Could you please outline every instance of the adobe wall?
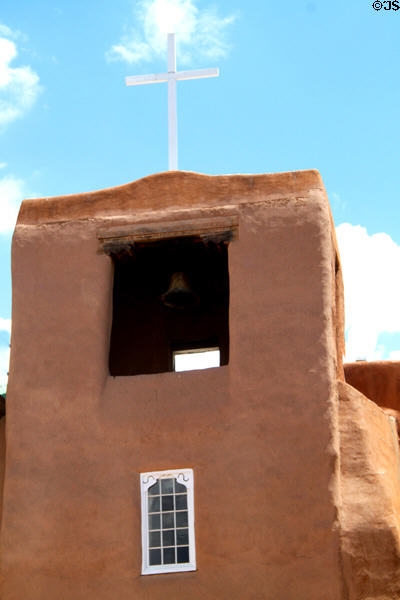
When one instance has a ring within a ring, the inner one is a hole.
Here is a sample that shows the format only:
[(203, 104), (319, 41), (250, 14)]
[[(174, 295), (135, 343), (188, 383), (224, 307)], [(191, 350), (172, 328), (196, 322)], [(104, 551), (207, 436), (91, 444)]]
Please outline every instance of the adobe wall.
[(341, 492), (342, 502), (340, 514), (342, 549), (342, 556), (347, 592), (347, 600), (395, 600), (400, 598), (400, 454), (396, 432), (390, 421), (390, 417), (373, 402), (348, 384), (339, 381), (341, 453)]
[(348, 363), (344, 365), (345, 376), (346, 382), (353, 386), (381, 407), (389, 408), (400, 412), (400, 361), (358, 361), (360, 362)]
[(2, 507), (3, 489), (5, 470), (5, 453), (6, 447), (5, 430), (5, 426), (6, 420), (3, 416), (0, 420), (0, 524), (1, 526), (2, 514)]
[[(4, 600), (55, 600), (119, 600), (172, 598), (234, 600), (339, 600), (343, 595), (337, 527), (338, 495), (338, 407), (335, 381), (337, 368), (335, 308), (335, 252), (329, 206), (317, 171), (275, 175), (210, 177), (186, 173), (160, 174), (120, 188), (69, 198), (24, 201), (12, 243), (13, 321), (10, 376), (7, 397), (7, 471), (1, 539)], [(112, 226), (220, 216), (238, 214), (240, 235), (229, 247), (230, 297), (230, 360), (227, 366), (210, 370), (113, 378), (108, 375), (108, 348), (111, 323), (112, 261), (99, 249), (98, 232)], [(186, 467), (194, 469), (197, 572), (141, 577), (140, 472)]]
[(400, 451), (399, 444), (400, 422), (400, 362), (391, 361), (359, 362), (344, 364), (346, 384), (339, 384), (341, 445), (341, 489), (342, 499), (341, 522), (342, 552), (346, 582), (350, 600), (367, 600), (374, 598), (389, 600), (400, 598)]
[(368, 398), (372, 400), (388, 414), (394, 417), (396, 421), (398, 434), (400, 440), (400, 362), (396, 361), (361, 361), (357, 362), (344, 364), (345, 381), (362, 393)]

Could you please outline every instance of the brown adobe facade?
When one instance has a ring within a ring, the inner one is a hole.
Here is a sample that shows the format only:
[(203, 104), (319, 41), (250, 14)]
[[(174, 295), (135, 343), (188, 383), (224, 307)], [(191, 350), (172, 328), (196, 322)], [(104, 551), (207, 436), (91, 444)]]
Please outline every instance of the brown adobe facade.
[[(209, 176), (183, 172), (160, 173), (117, 188), (73, 196), (27, 200), (22, 204), (12, 244), (13, 312), (1, 531), (1, 597), (5, 600), (115, 600), (163, 600), (166, 596), (197, 600), (379, 600), (400, 598), (400, 492), (398, 443), (393, 420), (378, 405), (343, 380), (343, 295), (340, 262), (328, 200), (317, 170), (266, 175)], [(140, 474), (170, 469), (193, 469), (197, 566), (192, 572), (142, 576)], [(200, 267), (203, 259), (216, 282), (214, 306), (208, 287), (202, 287), (211, 307), (196, 330), (196, 319), (168, 315), (155, 301), (133, 300), (141, 316), (131, 325), (128, 302), (116, 311), (118, 280), (131, 298), (131, 280), (123, 275), (132, 261), (140, 292), (164, 275), (165, 256), (200, 265), (194, 275), (207, 279)], [(180, 373), (171, 370), (170, 354), (177, 339), (182, 340), (189, 323), (192, 328), (187, 345), (197, 342), (204, 331), (204, 344), (219, 345), (224, 355), (221, 367)]]

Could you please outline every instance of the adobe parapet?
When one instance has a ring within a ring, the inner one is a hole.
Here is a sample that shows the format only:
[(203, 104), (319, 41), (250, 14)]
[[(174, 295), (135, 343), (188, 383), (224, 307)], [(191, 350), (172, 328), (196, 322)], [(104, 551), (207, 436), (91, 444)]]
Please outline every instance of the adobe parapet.
[(327, 203), (325, 191), (319, 172), (315, 170), (272, 174), (210, 176), (198, 173), (178, 171), (154, 174), (125, 185), (82, 194), (25, 200), (22, 204), (18, 219), (18, 224), (31, 224), (62, 222), (82, 219), (108, 217), (116, 218), (137, 212), (156, 211), (168, 209), (186, 209), (240, 205), (247, 202), (265, 202), (271, 205), (284, 205), (292, 203), (300, 207), (307, 198), (312, 199), (320, 198), (320, 202)]

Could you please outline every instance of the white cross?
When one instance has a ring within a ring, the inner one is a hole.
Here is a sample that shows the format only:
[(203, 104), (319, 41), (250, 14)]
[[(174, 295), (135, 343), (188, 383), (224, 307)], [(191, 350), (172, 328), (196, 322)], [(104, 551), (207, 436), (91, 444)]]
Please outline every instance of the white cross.
[(168, 144), (169, 170), (178, 170), (177, 144), (177, 116), (176, 83), (177, 80), (213, 77), (219, 76), (219, 69), (215, 68), (187, 71), (176, 71), (176, 56), (175, 33), (168, 33), (167, 45), (168, 51), (168, 73), (132, 76), (125, 77), (126, 85), (138, 85), (142, 84), (168, 82)]

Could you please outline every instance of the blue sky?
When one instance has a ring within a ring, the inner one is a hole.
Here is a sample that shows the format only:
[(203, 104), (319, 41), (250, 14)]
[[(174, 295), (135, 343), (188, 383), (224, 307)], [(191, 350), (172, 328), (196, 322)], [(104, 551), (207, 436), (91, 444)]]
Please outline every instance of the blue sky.
[(347, 358), (400, 358), (400, 284), (398, 278), (400, 263), (399, 187), (400, 92), (400, 10), (374, 10), (370, 0), (335, 1), (289, 0), (284, 3), (254, 0), (250, 2), (183, 0), (113, 1), (3, 0), (0, 13), (0, 369), (6, 371), (9, 320), (11, 316), (10, 247), (12, 229), (19, 203), (23, 197), (61, 195), (119, 185), (167, 168), (167, 93), (166, 84), (125, 87), (124, 76), (166, 71), (163, 30), (168, 20), (176, 20), (178, 69), (220, 67), (220, 78), (178, 82), (179, 168), (212, 174), (272, 172), (316, 168), (321, 172), (332, 206), (342, 255), (346, 289)]

